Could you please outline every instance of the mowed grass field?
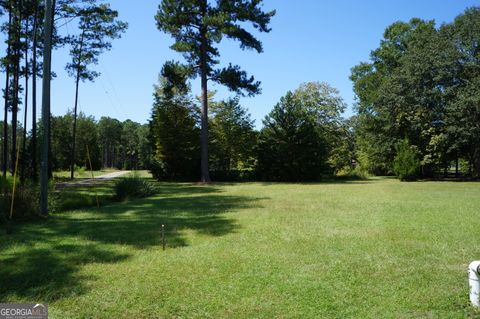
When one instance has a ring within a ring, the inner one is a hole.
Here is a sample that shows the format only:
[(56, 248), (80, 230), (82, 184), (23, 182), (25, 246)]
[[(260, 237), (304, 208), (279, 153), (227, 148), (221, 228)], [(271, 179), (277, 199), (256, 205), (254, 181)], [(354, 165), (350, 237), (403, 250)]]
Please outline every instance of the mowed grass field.
[[(48, 302), (50, 318), (480, 318), (480, 313), (471, 309), (468, 298), (467, 267), (470, 261), (480, 258), (480, 183), (440, 182), (401, 183), (392, 179), (374, 179), (365, 181), (309, 184), (279, 184), (261, 183), (200, 185), (192, 184), (160, 184), (160, 194), (151, 198), (81, 211), (73, 211), (56, 215), (41, 223), (17, 226), (14, 236), (0, 235), (0, 302)], [(162, 251), (160, 228), (165, 224), (167, 249)]]

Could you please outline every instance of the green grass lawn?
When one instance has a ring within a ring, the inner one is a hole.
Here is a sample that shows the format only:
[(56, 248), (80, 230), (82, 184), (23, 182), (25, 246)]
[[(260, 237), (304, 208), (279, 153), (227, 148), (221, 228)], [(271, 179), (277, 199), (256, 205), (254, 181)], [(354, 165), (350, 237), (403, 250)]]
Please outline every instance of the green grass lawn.
[[(311, 184), (275, 184), (263, 183), (198, 185), (192, 184), (161, 184), (160, 193), (154, 197), (128, 203), (112, 204), (96, 209), (58, 214), (46, 222), (19, 226), (13, 236), (0, 235), (0, 302), (48, 302), (50, 318), (353, 318), (480, 318), (480, 314), (470, 308), (468, 298), (467, 267), (470, 261), (480, 258), (480, 183), (431, 182), (401, 183), (392, 179), (376, 179), (367, 181)], [(160, 230), (162, 223), (167, 227), (167, 250), (162, 252)]]
[(152, 178), (152, 174), (147, 170), (134, 170), (136, 171), (131, 171), (129, 174), (129, 176), (137, 176), (143, 178)]

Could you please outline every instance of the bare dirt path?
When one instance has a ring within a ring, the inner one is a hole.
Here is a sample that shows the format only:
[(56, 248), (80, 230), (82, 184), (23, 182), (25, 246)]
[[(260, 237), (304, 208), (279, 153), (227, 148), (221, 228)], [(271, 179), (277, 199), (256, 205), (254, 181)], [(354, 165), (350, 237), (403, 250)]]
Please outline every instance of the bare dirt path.
[(131, 172), (132, 171), (118, 171), (110, 173), (109, 173), (95, 177), (94, 179), (97, 180), (97, 179), (104, 180), (108, 180), (120, 177), (125, 175)]
[(109, 173), (102, 175), (94, 177), (96, 178), (78, 179), (73, 181), (57, 183), (55, 188), (60, 189), (70, 187), (87, 187), (95, 185), (96, 183), (100, 183), (104, 182), (127, 175), (128, 174), (132, 172), (130, 171), (114, 171), (116, 172)]

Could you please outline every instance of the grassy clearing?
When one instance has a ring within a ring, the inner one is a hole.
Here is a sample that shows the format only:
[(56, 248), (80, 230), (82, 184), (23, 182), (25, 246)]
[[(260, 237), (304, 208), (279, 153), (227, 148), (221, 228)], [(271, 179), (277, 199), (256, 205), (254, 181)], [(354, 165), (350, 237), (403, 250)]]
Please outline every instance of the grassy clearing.
[(91, 207), (103, 206), (112, 203), (114, 194), (113, 191), (114, 180), (98, 182), (96, 182), (93, 186), (67, 187), (56, 191), (58, 204), (58, 210), (63, 211), (83, 209)]
[[(197, 185), (191, 184), (160, 184), (161, 193), (154, 197), (122, 204), (110, 204), (99, 209), (62, 213), (43, 223), (18, 226), (15, 236), (0, 236), (0, 300), (7, 302), (48, 302), (51, 318), (192, 318), (293, 318), (480, 318), (469, 306), (466, 271), (469, 261), (480, 258), (479, 231), (480, 183), (430, 182), (404, 184), (389, 178), (365, 181), (316, 184), (270, 184), (266, 183)], [(160, 224), (166, 224), (168, 249), (161, 251)]]

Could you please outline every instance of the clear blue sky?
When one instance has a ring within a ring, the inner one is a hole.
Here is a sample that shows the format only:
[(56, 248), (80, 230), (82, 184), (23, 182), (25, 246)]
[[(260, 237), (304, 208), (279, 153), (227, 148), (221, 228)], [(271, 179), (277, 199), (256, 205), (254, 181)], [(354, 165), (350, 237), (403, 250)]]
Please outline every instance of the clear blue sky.
[[(378, 46), (385, 27), (396, 21), (407, 21), (411, 18), (435, 19), (438, 23), (449, 22), (469, 6), (480, 5), (479, 0), (405, 0), (401, 1), (367, 0), (363, 1), (351, 0), (265, 0), (265, 10), (276, 9), (278, 14), (272, 20), (272, 33), (258, 35), (264, 45), (264, 54), (259, 54), (249, 51), (241, 51), (236, 43), (227, 40), (221, 45), (222, 61), (225, 65), (229, 62), (237, 63), (262, 82), (262, 94), (252, 98), (242, 98), (242, 104), (248, 108), (259, 128), (262, 119), (288, 90), (293, 90), (305, 81), (326, 81), (338, 89), (349, 107), (345, 116), (352, 115), (353, 93), (349, 76), (351, 67), (369, 58), (370, 51)], [(164, 62), (170, 59), (181, 59), (180, 55), (169, 49), (172, 42), (170, 37), (159, 32), (156, 28), (154, 17), (160, 0), (110, 0), (111, 6), (119, 11), (121, 19), (129, 23), (129, 28), (123, 38), (113, 43), (113, 50), (100, 57), (100, 64), (95, 68), (103, 74), (93, 83), (82, 83), (80, 89), (80, 110), (98, 119), (102, 116), (111, 116), (121, 120), (130, 119), (142, 123), (147, 122), (151, 112), (153, 85)], [(74, 97), (74, 81), (65, 74), (64, 66), (68, 58), (66, 49), (54, 52), (54, 70), (58, 75), (52, 85), (52, 112), (56, 115), (64, 114), (68, 108), (72, 108)], [(217, 98), (223, 98), (231, 94), (220, 87), (210, 86), (219, 91)], [(198, 93), (198, 82), (193, 82), (193, 92)]]

